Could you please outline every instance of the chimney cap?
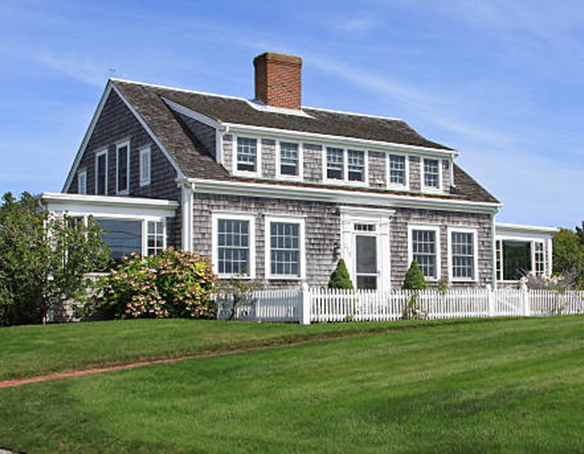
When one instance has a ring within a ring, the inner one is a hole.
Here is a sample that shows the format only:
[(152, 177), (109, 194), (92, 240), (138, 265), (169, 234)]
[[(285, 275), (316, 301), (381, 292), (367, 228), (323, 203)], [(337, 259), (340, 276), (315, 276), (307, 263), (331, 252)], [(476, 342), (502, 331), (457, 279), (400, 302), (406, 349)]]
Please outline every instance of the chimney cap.
[(300, 57), (284, 54), (275, 53), (271, 52), (265, 52), (255, 57), (253, 61), (254, 65), (256, 65), (262, 61), (275, 61), (297, 65), (302, 66), (302, 60)]

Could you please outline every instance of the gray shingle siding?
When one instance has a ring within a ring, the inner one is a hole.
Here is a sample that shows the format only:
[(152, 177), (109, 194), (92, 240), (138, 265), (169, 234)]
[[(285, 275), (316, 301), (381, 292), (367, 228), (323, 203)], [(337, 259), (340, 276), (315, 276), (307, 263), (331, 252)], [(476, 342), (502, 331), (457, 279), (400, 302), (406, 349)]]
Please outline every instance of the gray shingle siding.
[(234, 146), (234, 139), (232, 135), (228, 134), (223, 136), (223, 165), (229, 172), (233, 172)]
[(335, 246), (340, 240), (340, 214), (335, 204), (320, 202), (309, 202), (280, 199), (269, 199), (235, 196), (195, 193), (194, 216), (194, 250), (206, 256), (211, 256), (212, 238), (211, 214), (215, 211), (227, 211), (252, 214), (256, 215), (256, 278), (268, 287), (287, 287), (299, 285), (299, 280), (273, 280), (265, 281), (265, 254), (264, 237), (265, 215), (303, 216), (305, 220), (306, 252), (307, 267), (306, 272), (307, 282), (312, 286), (326, 286), (332, 269), (337, 264), (334, 255)]
[(303, 156), (304, 166), (303, 171), (304, 180), (308, 182), (321, 182), (323, 174), (322, 171), (323, 151), (322, 146), (318, 145), (305, 143), (306, 144), (302, 144), (303, 150)]
[(276, 178), (276, 141), (272, 139), (261, 139), (261, 158), (262, 172), (261, 176), (264, 178)]
[(386, 162), (387, 156), (385, 153), (370, 151), (368, 155), (369, 186), (374, 187), (385, 188), (387, 185), (386, 166)]
[[(336, 265), (337, 259), (334, 254), (336, 245), (340, 245), (340, 211), (338, 205), (331, 203), (260, 198), (196, 193), (194, 213), (194, 245), (195, 251), (211, 257), (212, 236), (211, 214), (215, 211), (221, 211), (256, 214), (256, 277), (267, 287), (283, 287), (299, 285), (297, 280), (275, 280), (265, 281), (265, 263), (264, 232), (266, 215), (303, 216), (306, 224), (306, 239), (307, 283), (312, 286), (326, 286), (331, 273)], [(447, 229), (458, 226), (476, 228), (478, 233), (478, 285), (484, 285), (492, 282), (492, 250), (491, 219), (489, 215), (398, 208), (391, 219), (390, 236), (391, 274), (393, 288), (400, 288), (408, 267), (408, 225), (421, 223), (440, 226), (441, 268), (443, 273), (448, 271), (448, 246)], [(453, 284), (453, 286), (475, 285), (471, 284)]]
[(416, 156), (409, 156), (409, 176), (410, 190), (413, 191), (417, 191), (417, 192), (421, 191), (421, 159)]
[(442, 169), (442, 186), (443, 192), (448, 193), (450, 192), (450, 188), (452, 183), (451, 178), (450, 161), (445, 159), (441, 161)]

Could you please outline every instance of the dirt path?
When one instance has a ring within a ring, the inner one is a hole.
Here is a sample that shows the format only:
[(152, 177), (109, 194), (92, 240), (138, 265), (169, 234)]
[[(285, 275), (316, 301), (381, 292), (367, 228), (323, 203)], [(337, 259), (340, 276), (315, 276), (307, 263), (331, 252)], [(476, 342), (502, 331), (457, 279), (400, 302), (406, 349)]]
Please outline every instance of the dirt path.
[(211, 357), (235, 354), (243, 352), (263, 350), (272, 348), (292, 346), (342, 338), (359, 337), (414, 329), (429, 328), (462, 324), (489, 322), (493, 319), (462, 320), (447, 324), (412, 325), (405, 327), (394, 326), (366, 331), (347, 333), (334, 333), (312, 337), (290, 340), (286, 338), (260, 344), (230, 348), (176, 357), (133, 362), (93, 368), (49, 374), (19, 379), (12, 379), (0, 381), (0, 389), (60, 379), (98, 374), (113, 371), (130, 369), (160, 364), (173, 363), (196, 358)]

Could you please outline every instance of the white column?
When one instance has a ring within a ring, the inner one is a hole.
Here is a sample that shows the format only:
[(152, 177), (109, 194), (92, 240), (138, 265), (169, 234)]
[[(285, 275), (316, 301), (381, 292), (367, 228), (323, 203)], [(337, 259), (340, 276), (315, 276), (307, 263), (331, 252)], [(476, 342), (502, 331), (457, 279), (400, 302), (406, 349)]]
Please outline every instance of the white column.
[(300, 318), (299, 322), (303, 325), (309, 325), (311, 322), (311, 297), (308, 284), (307, 283), (303, 283), (300, 290)]
[(191, 252), (193, 252), (193, 219), (194, 197), (194, 185), (186, 180), (184, 180), (179, 183), (181, 190), (181, 245), (184, 250)]

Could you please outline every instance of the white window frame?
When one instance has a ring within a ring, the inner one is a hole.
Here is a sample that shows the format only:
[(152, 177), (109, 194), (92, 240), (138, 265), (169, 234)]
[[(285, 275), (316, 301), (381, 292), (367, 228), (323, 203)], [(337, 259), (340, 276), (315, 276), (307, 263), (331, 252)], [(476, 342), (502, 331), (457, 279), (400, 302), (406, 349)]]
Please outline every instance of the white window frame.
[[(449, 280), (452, 282), (476, 282), (479, 280), (478, 271), (478, 228), (474, 227), (448, 227), (447, 231), (448, 257)], [(453, 248), (452, 237), (452, 233), (469, 233), (473, 234), (473, 272), (474, 278), (455, 278), (453, 271), (453, 257), (452, 246)]]
[[(369, 186), (369, 153), (370, 151), (354, 147), (344, 147), (331, 144), (323, 144), (322, 157), (322, 174), (323, 182), (333, 185)], [(327, 149), (331, 148), (341, 150), (342, 150), (343, 156), (343, 179), (329, 179), (327, 176), (328, 165), (327, 167)], [(364, 153), (364, 181), (349, 181), (349, 174), (348, 151), (356, 151)]]
[[(266, 215), (264, 219), (265, 239), (264, 245), (265, 249), (265, 278), (268, 280), (294, 280), (298, 281), (306, 279), (306, 255), (305, 232), (305, 217), (280, 215)], [(271, 222), (282, 223), (294, 223), (299, 224), (299, 241), (300, 251), (299, 276), (271, 274), (271, 269)]]
[(441, 232), (440, 226), (435, 224), (410, 224), (408, 227), (408, 259), (407, 270), (413, 261), (413, 231), (417, 230), (428, 231), (434, 231), (436, 239), (436, 277), (428, 277), (424, 276), (426, 281), (437, 282), (441, 277), (441, 240), (440, 236)]
[[(129, 140), (124, 140), (124, 141), (116, 143), (116, 169), (115, 173), (116, 181), (116, 194), (121, 195), (128, 195), (130, 186), (130, 153), (131, 153)], [(119, 173), (118, 171), (120, 162), (119, 157), (120, 149), (127, 146), (126, 167), (126, 173), (127, 185), (126, 189), (122, 190), (119, 189)]]
[[(442, 159), (438, 157), (421, 157), (420, 161), (421, 169), (421, 185), (423, 192), (428, 192), (433, 193), (442, 192), (443, 183), (442, 180), (443, 176), (442, 175)], [(432, 160), (437, 161), (438, 165), (438, 187), (426, 186), (425, 181), (426, 172), (425, 171), (425, 160)]]
[(144, 219), (142, 223), (142, 247), (143, 255), (148, 253), (148, 222), (162, 222), (163, 230), (163, 243), (162, 250), (164, 251), (167, 247), (167, 231), (166, 218), (158, 220), (154, 219)]
[(86, 195), (87, 193), (87, 171), (85, 170), (81, 170), (78, 172), (77, 179), (77, 193), (81, 195)]
[[(109, 177), (108, 179), (109, 174), (108, 167), (109, 155), (107, 148), (100, 151), (95, 154), (95, 195), (108, 195), (108, 189)], [(103, 155), (105, 155), (105, 171), (104, 194), (98, 194), (98, 185), (99, 177), (98, 166), (99, 158)]]
[[(239, 278), (246, 279), (255, 279), (256, 275), (256, 236), (255, 231), (256, 215), (247, 213), (223, 211), (212, 212), (212, 265), (214, 271), (220, 279)], [(223, 273), (219, 274), (218, 247), (218, 226), (219, 220), (228, 220), (249, 221), (249, 273), (246, 277), (239, 274), (229, 273)]]
[[(151, 175), (152, 171), (151, 164), (152, 163), (151, 156), (152, 156), (151, 151), (151, 147), (147, 146), (139, 150), (139, 166), (140, 186), (143, 187), (149, 185), (151, 182)], [(143, 160), (147, 158), (148, 166), (148, 171), (147, 175), (143, 175)]]
[(538, 243), (543, 244), (543, 254), (544, 276), (549, 276), (549, 254), (546, 239), (539, 239), (530, 238), (519, 235), (497, 235), (496, 240), (496, 244), (500, 242), (500, 248), (501, 254), (500, 258), (501, 268), (501, 272), (497, 274), (497, 282), (504, 283), (516, 283), (520, 281), (516, 280), (504, 280), (504, 242), (509, 241), (524, 242), (530, 244), (531, 272), (532, 274), (536, 274), (535, 254), (535, 244)]
[[(245, 176), (251, 176), (260, 177), (262, 173), (262, 141), (261, 137), (252, 135), (233, 135), (233, 153), (232, 160), (233, 158), (232, 166), (234, 175)], [(247, 139), (251, 139), (256, 140), (256, 170), (252, 171), (238, 170), (238, 138)]]
[[(303, 163), (304, 161), (303, 144), (295, 141), (277, 140), (276, 143), (276, 176), (279, 178), (288, 180), (299, 181), (303, 181)], [(296, 144), (298, 147), (298, 175), (286, 175), (281, 173), (281, 143)]]
[(532, 265), (532, 273), (537, 276), (536, 254), (536, 244), (540, 244), (542, 248), (541, 253), (542, 253), (542, 257), (543, 273), (540, 275), (547, 276), (546, 263), (546, 257), (545, 242), (543, 241), (534, 240), (531, 245)]
[[(410, 186), (410, 160), (408, 155), (400, 153), (390, 152), (392, 153), (387, 153), (386, 162), (386, 184), (388, 189), (399, 190), (409, 190)], [(395, 156), (404, 157), (405, 161), (405, 181), (403, 185), (398, 184), (390, 182), (390, 166), (391, 156)]]

